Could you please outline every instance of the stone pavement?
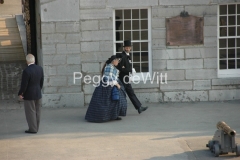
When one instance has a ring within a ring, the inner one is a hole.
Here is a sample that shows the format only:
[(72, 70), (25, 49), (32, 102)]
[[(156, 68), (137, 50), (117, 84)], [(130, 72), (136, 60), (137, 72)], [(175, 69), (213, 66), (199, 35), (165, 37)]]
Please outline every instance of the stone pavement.
[(146, 111), (139, 115), (132, 105), (129, 105), (127, 115), (120, 121), (112, 121), (104, 123), (90, 123), (85, 121), (84, 117), (87, 107), (71, 108), (42, 108), (42, 112), (40, 130), (37, 134), (25, 134), (23, 130), (27, 129), (27, 125), (24, 114), (23, 103), (18, 103), (15, 101), (0, 101), (0, 160), (96, 160), (171, 160), (215, 160), (219, 159), (230, 160), (239, 160), (235, 153), (230, 153), (216, 158), (206, 147), (208, 140), (212, 139), (215, 131), (217, 122), (221, 120), (226, 122), (229, 126), (237, 132), (236, 141), (240, 144), (240, 124), (239, 120), (240, 116), (240, 101), (216, 102), (182, 103), (169, 103), (147, 104), (150, 108)]

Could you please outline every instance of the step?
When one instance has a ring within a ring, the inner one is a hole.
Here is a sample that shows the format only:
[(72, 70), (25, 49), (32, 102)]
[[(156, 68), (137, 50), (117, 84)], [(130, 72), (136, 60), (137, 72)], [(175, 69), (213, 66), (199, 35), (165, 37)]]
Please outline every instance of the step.
[(20, 36), (19, 33), (20, 32), (1, 32), (0, 30), (0, 37), (3, 36)]
[(0, 28), (0, 34), (3, 32), (7, 32), (12, 33), (10, 32), (16, 33), (14, 32), (19, 32), (18, 27), (14, 27), (12, 28)]
[(20, 48), (7, 48), (1, 49), (0, 54), (1, 56), (1, 54), (10, 53), (23, 53), (24, 52), (22, 47), (18, 47)]
[(12, 54), (0, 54), (0, 62), (14, 61), (25, 60), (25, 56), (24, 53), (14, 53)]
[(5, 46), (18, 45), (22, 45), (22, 44), (21, 40), (3, 40), (5, 41), (0, 41), (0, 46)]
[(0, 50), (8, 48), (22, 48), (22, 45), (12, 45), (8, 46), (0, 46)]
[(16, 19), (14, 18), (7, 18), (4, 20), (5, 19), (1, 20), (0, 21), (0, 28), (9, 27), (16, 27), (17, 25)]

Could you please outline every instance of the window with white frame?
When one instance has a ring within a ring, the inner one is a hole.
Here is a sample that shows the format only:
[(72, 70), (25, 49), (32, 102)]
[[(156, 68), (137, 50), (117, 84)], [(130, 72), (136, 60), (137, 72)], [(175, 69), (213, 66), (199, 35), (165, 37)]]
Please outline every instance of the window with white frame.
[(240, 4), (226, 4), (224, 5), (219, 5), (218, 18), (218, 76), (221, 77), (240, 77)]
[(123, 44), (124, 40), (131, 40), (132, 44), (132, 50), (131, 55), (133, 68), (135, 68), (136, 72), (140, 72), (147, 73), (151, 71), (151, 16), (151, 12), (149, 8), (145, 9), (118, 9), (114, 10), (113, 22), (114, 28), (114, 53), (121, 53), (123, 50)]

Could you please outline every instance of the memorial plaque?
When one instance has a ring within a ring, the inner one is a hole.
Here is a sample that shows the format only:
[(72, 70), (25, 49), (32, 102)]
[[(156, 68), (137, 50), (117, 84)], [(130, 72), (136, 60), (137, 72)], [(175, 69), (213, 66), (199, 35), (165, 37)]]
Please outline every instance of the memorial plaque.
[(198, 45), (203, 44), (203, 27), (204, 21), (202, 17), (190, 16), (184, 17), (179, 16), (171, 18), (166, 18), (166, 45), (168, 46), (172, 46), (191, 45)]

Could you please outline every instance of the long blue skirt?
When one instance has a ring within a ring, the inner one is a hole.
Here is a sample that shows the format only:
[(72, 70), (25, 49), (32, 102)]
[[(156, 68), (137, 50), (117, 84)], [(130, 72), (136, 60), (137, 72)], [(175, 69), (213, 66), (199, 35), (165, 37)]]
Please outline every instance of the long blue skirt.
[(111, 92), (112, 88), (111, 86), (105, 87), (104, 87), (101, 82), (100, 85), (97, 87), (96, 87), (92, 97), (88, 108), (86, 113), (85, 118), (87, 121), (94, 122), (104, 122), (112, 120), (114, 120), (119, 116), (126, 116), (127, 109), (127, 105), (126, 94), (123, 86), (121, 82), (120, 81), (118, 82), (121, 86), (120, 90), (119, 88), (119, 93), (120, 99), (117, 101), (115, 101), (111, 100)]

